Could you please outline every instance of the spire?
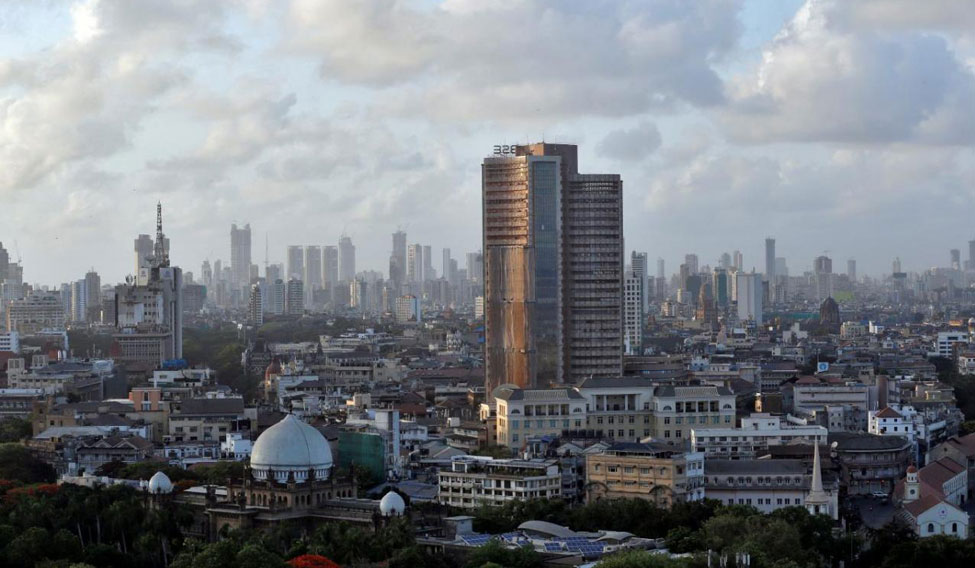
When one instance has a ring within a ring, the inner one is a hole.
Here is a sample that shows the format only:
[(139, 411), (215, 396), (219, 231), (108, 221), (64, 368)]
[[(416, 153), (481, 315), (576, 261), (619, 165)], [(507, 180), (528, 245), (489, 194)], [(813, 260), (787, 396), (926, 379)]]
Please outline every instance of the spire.
[(807, 508), (818, 507), (815, 512), (826, 512), (822, 509), (829, 504), (829, 500), (823, 488), (820, 458), (819, 451), (819, 444), (814, 441), (814, 450), (812, 479), (810, 491), (805, 500)]

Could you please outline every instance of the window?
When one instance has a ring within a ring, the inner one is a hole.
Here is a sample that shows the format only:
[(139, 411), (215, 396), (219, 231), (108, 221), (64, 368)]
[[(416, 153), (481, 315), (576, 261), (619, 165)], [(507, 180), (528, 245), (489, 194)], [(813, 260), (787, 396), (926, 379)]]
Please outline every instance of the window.
[(665, 424), (669, 425), (671, 422), (671, 418), (669, 417), (664, 417), (664, 424)]
[(933, 534), (935, 529), (934, 528), (934, 524), (932, 523), (928, 523), (927, 528), (928, 535), (929, 534)]
[(631, 429), (629, 431), (629, 437), (635, 437), (635, 430)]
[(953, 533), (957, 533), (958, 531), (957, 523), (952, 523), (951, 532)]
[(517, 433), (513, 433), (515, 434), (512, 434), (512, 441), (514, 442), (518, 442), (519, 440), (519, 436)]
[(510, 424), (512, 429), (518, 429), (519, 427), (519, 421), (517, 420), (511, 420)]

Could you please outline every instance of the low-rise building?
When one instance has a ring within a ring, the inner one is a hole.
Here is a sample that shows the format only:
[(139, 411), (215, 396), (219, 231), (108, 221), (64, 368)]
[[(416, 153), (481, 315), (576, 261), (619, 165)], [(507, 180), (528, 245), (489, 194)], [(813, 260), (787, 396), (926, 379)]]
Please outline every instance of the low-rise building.
[(691, 438), (691, 431), (695, 428), (706, 426), (712, 428), (733, 428), (735, 424), (735, 410), (736, 406), (735, 395), (726, 387), (704, 386), (664, 386), (656, 388), (652, 398), (653, 418), (652, 438), (665, 442), (682, 444)]
[(702, 453), (677, 450), (671, 445), (656, 443), (632, 443), (625, 442), (614, 444), (595, 453), (586, 453), (586, 500), (590, 502), (605, 498), (639, 498), (651, 501), (662, 507), (668, 507), (675, 503), (701, 500), (705, 497), (704, 482), (704, 457)]
[(442, 504), (465, 509), (474, 509), (482, 505), (501, 505), (514, 500), (526, 501), (533, 499), (556, 499), (561, 497), (562, 476), (557, 460), (534, 460), (500, 459), (471, 456), (459, 456), (451, 460), (450, 467), (440, 471), (438, 475), (439, 482), (438, 501)]
[(547, 435), (558, 436), (565, 431), (582, 429), (586, 422), (586, 401), (576, 390), (568, 388), (552, 389), (521, 389), (511, 385), (503, 385), (495, 389), (496, 411), (497, 445), (521, 448), (528, 438)]
[(621, 441), (638, 441), (652, 435), (652, 403), (654, 388), (651, 379), (644, 377), (620, 377), (616, 378), (588, 378), (577, 389), (586, 402), (586, 429), (589, 435), (597, 438)]
[(975, 434), (970, 434), (963, 436), (952, 436), (945, 441), (932, 448), (927, 457), (929, 462), (938, 460), (947, 457), (952, 459), (956, 462), (965, 466), (968, 472), (968, 498), (971, 499), (975, 494)]
[(743, 459), (760, 457), (766, 453), (770, 447), (801, 442), (821, 445), (827, 442), (828, 430), (822, 426), (783, 423), (780, 418), (768, 414), (754, 413), (749, 417), (741, 419), (741, 427), (732, 429), (724, 428), (694, 428), (691, 433), (691, 445), (696, 451), (701, 452), (710, 460), (716, 458)]
[(830, 432), (829, 440), (833, 461), (839, 465), (841, 486), (845, 487), (848, 495), (866, 495), (875, 492), (891, 493), (897, 480), (903, 478), (911, 459), (912, 451), (910, 442), (904, 438), (893, 436), (878, 436), (864, 433)]
[(899, 491), (895, 496), (898, 503), (898, 514), (912, 529), (918, 537), (924, 538), (941, 535), (952, 536), (964, 539), (968, 537), (969, 515), (954, 504), (934, 485), (922, 482), (920, 473), (913, 464), (906, 471), (905, 479), (898, 484)]
[(210, 441), (221, 442), (225, 440), (228, 433), (243, 430), (249, 430), (251, 420), (245, 415), (243, 399), (238, 397), (227, 398), (197, 398), (184, 400), (174, 405), (170, 416), (168, 441)]

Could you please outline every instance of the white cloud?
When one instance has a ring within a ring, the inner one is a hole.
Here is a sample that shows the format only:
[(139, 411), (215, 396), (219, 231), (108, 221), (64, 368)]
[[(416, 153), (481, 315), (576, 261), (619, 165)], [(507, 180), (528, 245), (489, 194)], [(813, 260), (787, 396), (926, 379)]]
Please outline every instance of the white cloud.
[(654, 152), (661, 145), (661, 135), (656, 125), (651, 122), (644, 120), (631, 129), (621, 129), (612, 131), (606, 135), (596, 148), (597, 153), (607, 158), (626, 161), (638, 161), (644, 159)]

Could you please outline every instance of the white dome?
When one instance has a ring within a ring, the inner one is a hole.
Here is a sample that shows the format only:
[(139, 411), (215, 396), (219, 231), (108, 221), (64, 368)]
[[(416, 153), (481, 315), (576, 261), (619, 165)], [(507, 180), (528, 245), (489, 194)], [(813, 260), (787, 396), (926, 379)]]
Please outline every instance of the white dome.
[(251, 454), (250, 463), (254, 478), (258, 480), (268, 480), (269, 472), (273, 472), (273, 479), (282, 483), (288, 481), (289, 474), (293, 474), (295, 481), (300, 483), (307, 480), (309, 470), (314, 470), (316, 480), (326, 480), (333, 462), (330, 448), (326, 439), (318, 430), (302, 421), (290, 413), (285, 418), (262, 433), (255, 442)]
[(406, 506), (402, 497), (397, 493), (393, 491), (390, 491), (382, 498), (379, 505), (380, 513), (384, 516), (400, 516), (405, 512)]
[(170, 494), (173, 490), (173, 485), (169, 477), (163, 471), (159, 471), (150, 478), (148, 485), (149, 492), (152, 494)]

